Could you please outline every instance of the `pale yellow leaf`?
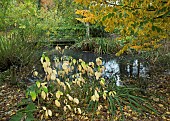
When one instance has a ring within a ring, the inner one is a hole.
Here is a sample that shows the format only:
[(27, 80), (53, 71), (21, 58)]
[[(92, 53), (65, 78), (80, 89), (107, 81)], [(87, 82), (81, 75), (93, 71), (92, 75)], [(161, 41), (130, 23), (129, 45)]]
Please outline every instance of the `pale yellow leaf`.
[(74, 98), (73, 101), (74, 102), (77, 104), (79, 104), (79, 100), (76, 98)]
[(95, 89), (95, 93), (96, 101), (99, 101), (99, 95), (97, 91)]
[(79, 58), (79, 62), (82, 62), (84, 60), (80, 59)]
[(97, 58), (96, 59), (96, 63), (98, 66), (102, 65), (102, 61), (100, 57), (99, 57)]
[(47, 110), (46, 107), (43, 106), (43, 108), (42, 106), (43, 110)]
[(81, 65), (78, 65), (78, 70), (81, 71), (82, 69)]
[(43, 68), (46, 69), (47, 67), (47, 63), (45, 62), (43, 62)]
[(33, 74), (35, 77), (38, 76), (38, 72), (36, 71), (34, 71)]
[(68, 93), (67, 95), (68, 99), (71, 101), (73, 101), (73, 99)]
[(45, 114), (46, 119), (48, 116), (48, 111), (46, 109)]
[(73, 59), (73, 63), (75, 66), (76, 62), (76, 59)]
[(78, 114), (81, 114), (82, 113), (80, 108), (77, 108), (78, 112)]
[(100, 84), (101, 86), (105, 86), (105, 79), (103, 78), (101, 78)]
[(76, 107), (75, 109), (74, 107), (74, 112), (77, 113)]
[(107, 91), (104, 91), (103, 96), (104, 99), (106, 99), (107, 95)]
[(98, 108), (99, 112), (103, 107), (102, 105), (99, 105)]
[(59, 107), (61, 106), (59, 101), (57, 100), (55, 100), (55, 104), (58, 108)]
[(62, 95), (64, 94), (60, 91), (57, 91), (56, 94), (56, 98), (59, 99), (61, 95)]
[(65, 82), (69, 89), (71, 90), (70, 84), (67, 82)]
[(77, 81), (77, 85), (81, 87), (81, 85), (80, 81)]
[(109, 93), (109, 97), (110, 96), (114, 97), (116, 94), (116, 92), (114, 91), (110, 91)]
[(56, 70), (52, 70), (52, 73), (57, 74), (57, 71)]
[(70, 105), (66, 105), (70, 111), (71, 111), (71, 106)]
[(63, 109), (64, 111), (65, 113), (67, 109), (67, 108), (65, 105)]
[(40, 118), (42, 121), (44, 116), (44, 115), (42, 114)]
[(68, 64), (67, 63), (63, 63), (62, 67), (64, 70), (68, 69)]
[(55, 116), (58, 117), (59, 115), (59, 113), (56, 113)]
[(59, 85), (61, 84), (61, 81), (57, 78), (56, 80)]
[(48, 115), (51, 116), (52, 116), (52, 111), (50, 110), (48, 110)]
[(94, 101), (96, 101), (96, 97), (93, 95), (92, 97), (91, 95), (91, 100)]
[(42, 88), (43, 87), (48, 83), (46, 82), (42, 83), (41, 84)]
[(52, 68), (49, 67), (48, 66), (46, 70), (48, 74), (51, 74), (52, 72)]
[(53, 73), (51, 75), (51, 80), (55, 80), (56, 79), (56, 75), (57, 74)]
[(97, 81), (101, 76), (103, 74), (100, 72), (95, 72), (95, 75)]
[(62, 50), (61, 49), (61, 47), (57, 46), (54, 48), (58, 51)]
[(42, 65), (44, 61), (44, 58), (42, 56), (40, 60), (41, 62)]
[(45, 100), (46, 96), (46, 94), (43, 90), (41, 93), (41, 97)]
[(93, 62), (89, 62), (89, 67), (90, 65), (93, 69), (94, 67), (94, 63)]

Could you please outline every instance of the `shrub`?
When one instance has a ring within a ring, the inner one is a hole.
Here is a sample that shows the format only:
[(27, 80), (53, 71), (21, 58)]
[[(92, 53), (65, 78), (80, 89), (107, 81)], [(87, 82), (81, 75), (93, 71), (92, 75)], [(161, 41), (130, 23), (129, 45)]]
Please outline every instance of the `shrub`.
[[(30, 86), (27, 90), (26, 96), (30, 101), (30, 98), (37, 107), (37, 118), (44, 119), (62, 120), (73, 119), (99, 119), (103, 115), (107, 115), (106, 119), (111, 119), (115, 118), (116, 114), (120, 111), (123, 119), (124, 107), (128, 106), (132, 109), (138, 112), (147, 111), (155, 111), (149, 105), (145, 99), (139, 96), (136, 96), (137, 88), (133, 88), (121, 86), (117, 86), (114, 80), (112, 79), (107, 80), (102, 77), (102, 73), (104, 69), (101, 57), (97, 58), (95, 63), (92, 62), (86, 63), (81, 59), (77, 60), (67, 56), (63, 56), (60, 58), (56, 58), (52, 64), (49, 58), (43, 54), (41, 58), (41, 62), (45, 72), (46, 73), (45, 80), (36, 81), (36, 84)], [(38, 72), (34, 72), (34, 76), (38, 76)], [(58, 46), (57, 49), (63, 52)]]

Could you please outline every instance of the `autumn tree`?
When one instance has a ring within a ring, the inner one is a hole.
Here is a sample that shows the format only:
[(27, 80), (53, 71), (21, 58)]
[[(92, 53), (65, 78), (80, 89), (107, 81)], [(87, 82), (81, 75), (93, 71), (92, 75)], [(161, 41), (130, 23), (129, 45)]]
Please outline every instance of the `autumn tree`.
[[(79, 4), (83, 4), (87, 8), (89, 8), (89, 10), (77, 10), (76, 13), (81, 15), (85, 17), (83, 18), (79, 18), (77, 19), (83, 22), (90, 22), (94, 24), (98, 24), (103, 26), (105, 27), (105, 31), (112, 33), (115, 29), (119, 29), (120, 34), (120, 38), (117, 38), (117, 42), (123, 39), (127, 41), (125, 41), (124, 47), (116, 54), (119, 55), (130, 49), (133, 49), (137, 51), (145, 50), (145, 51), (158, 48), (161, 44), (161, 41), (166, 39), (168, 38), (170, 34), (169, 29), (170, 31), (169, 25), (170, 27), (170, 1), (166, 0), (75, 0), (75, 2)], [(126, 37), (130, 35), (132, 39), (131, 39), (126, 40)]]

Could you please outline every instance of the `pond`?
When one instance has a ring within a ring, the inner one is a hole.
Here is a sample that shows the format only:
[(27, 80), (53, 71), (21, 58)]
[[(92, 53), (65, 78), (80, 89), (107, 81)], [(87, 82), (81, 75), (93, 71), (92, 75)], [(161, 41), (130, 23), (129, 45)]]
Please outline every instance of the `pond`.
[[(64, 55), (66, 56), (70, 56), (76, 59), (81, 59), (85, 61), (86, 62), (95, 62), (96, 58), (98, 57), (102, 57), (102, 61), (105, 68), (104, 72), (103, 72), (102, 76), (107, 79), (111, 78), (115, 78), (113, 79), (116, 80), (116, 84), (119, 86), (123, 86), (123, 80), (127, 79), (128, 78), (147, 78), (150, 76), (148, 64), (144, 61), (141, 60), (136, 57), (124, 56), (126, 57), (118, 57), (111, 55), (106, 55), (108, 54), (102, 55), (97, 54), (90, 52), (80, 51), (76, 51), (67, 49), (64, 51)], [(56, 54), (53, 53), (52, 56), (53, 60), (55, 58)]]

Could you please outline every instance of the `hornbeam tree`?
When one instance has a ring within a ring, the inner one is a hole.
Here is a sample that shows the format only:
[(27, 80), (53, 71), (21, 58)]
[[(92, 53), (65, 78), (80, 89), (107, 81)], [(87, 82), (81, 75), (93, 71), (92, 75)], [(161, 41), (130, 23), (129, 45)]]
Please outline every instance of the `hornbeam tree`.
[[(119, 29), (120, 35), (121, 35), (117, 40), (117, 41), (124, 40), (124, 45), (122, 49), (118, 52), (117, 51), (117, 55), (119, 55), (130, 49), (133, 49), (137, 51), (145, 50), (145, 51), (153, 49), (155, 49), (161, 46), (161, 41), (166, 39), (169, 38), (170, 34), (170, 1), (168, 0), (75, 0), (76, 3), (84, 5), (89, 10), (77, 10), (76, 13), (81, 15), (85, 17), (83, 18), (79, 18), (77, 19), (83, 22), (89, 22), (93, 24), (99, 24), (105, 27), (105, 31), (113, 33), (115, 29)], [(129, 35), (132, 39), (130, 40), (125, 38)]]

